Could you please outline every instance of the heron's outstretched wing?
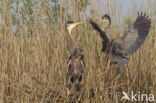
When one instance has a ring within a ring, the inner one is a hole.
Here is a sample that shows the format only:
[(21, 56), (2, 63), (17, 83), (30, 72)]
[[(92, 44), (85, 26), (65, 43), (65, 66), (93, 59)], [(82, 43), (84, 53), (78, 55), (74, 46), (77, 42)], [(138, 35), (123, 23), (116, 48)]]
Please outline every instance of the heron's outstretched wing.
[(145, 13), (141, 12), (140, 15), (138, 12), (138, 16), (134, 23), (128, 27), (128, 31), (120, 38), (116, 40), (116, 42), (120, 42), (120, 43), (124, 44), (125, 48), (126, 47), (125, 51), (127, 56), (128, 56), (137, 51), (144, 42), (150, 30), (151, 25), (151, 21)]

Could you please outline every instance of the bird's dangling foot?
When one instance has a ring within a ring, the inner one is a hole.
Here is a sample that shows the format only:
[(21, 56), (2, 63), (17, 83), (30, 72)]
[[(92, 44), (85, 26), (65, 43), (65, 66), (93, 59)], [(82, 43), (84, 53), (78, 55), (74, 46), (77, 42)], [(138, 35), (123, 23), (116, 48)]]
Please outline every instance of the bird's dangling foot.
[(104, 79), (107, 78), (108, 75), (110, 71), (110, 59), (108, 57), (108, 63), (107, 68), (104, 74)]
[(107, 77), (110, 71), (110, 69), (108, 69), (105, 71), (104, 78), (108, 78)]

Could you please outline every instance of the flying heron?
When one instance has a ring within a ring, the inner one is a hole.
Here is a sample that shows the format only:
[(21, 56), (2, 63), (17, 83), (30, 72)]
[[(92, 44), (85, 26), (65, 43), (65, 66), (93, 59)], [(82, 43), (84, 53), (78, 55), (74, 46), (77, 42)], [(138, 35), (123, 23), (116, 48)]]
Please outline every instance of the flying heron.
[[(103, 52), (107, 55), (109, 55), (111, 64), (117, 64), (119, 68), (120, 67), (121, 67), (128, 63), (129, 60), (128, 57), (129, 56), (137, 51), (141, 46), (144, 43), (145, 39), (149, 33), (151, 25), (151, 20), (146, 14), (146, 13), (141, 12), (140, 14), (138, 11), (138, 15), (137, 18), (133, 24), (131, 26), (130, 24), (126, 33), (120, 38), (116, 40), (111, 40), (106, 33), (106, 30), (110, 27), (111, 23), (111, 19), (109, 15), (105, 14), (102, 18), (102, 20), (101, 20), (96, 23), (94, 21), (90, 20), (90, 23), (95, 30), (100, 33), (100, 35), (102, 39), (102, 52)], [(103, 31), (98, 25), (98, 23), (102, 22), (102, 21), (106, 23), (106, 24)]]
[(83, 22), (79, 22), (75, 23), (73, 21), (69, 20), (68, 20), (65, 25), (65, 28), (67, 32), (68, 36), (72, 42), (72, 43), (74, 47), (74, 49), (72, 53), (69, 58), (68, 63), (68, 68), (67, 73), (66, 80), (68, 91), (68, 96), (69, 94), (71, 89), (77, 89), (75, 90), (79, 91), (83, 85), (83, 81), (84, 71), (85, 64), (83, 52), (81, 47), (72, 39), (71, 34), (73, 28), (82, 23)]

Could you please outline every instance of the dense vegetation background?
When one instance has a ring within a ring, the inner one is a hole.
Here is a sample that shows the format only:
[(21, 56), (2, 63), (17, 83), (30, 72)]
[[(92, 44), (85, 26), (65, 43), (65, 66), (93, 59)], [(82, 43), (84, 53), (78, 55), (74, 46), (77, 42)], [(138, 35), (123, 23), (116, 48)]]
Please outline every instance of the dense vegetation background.
[[(73, 101), (90, 102), (88, 101), (97, 103), (101, 102), (110, 103), (120, 103), (123, 89), (129, 94), (133, 91), (149, 94), (149, 93), (156, 94), (156, 15), (156, 1), (152, 0), (140, 0), (136, 2), (134, 0), (130, 0), (125, 11), (125, 5), (122, 0), (49, 0), (1, 0), (0, 3), (0, 102), (5, 103), (44, 103), (49, 102), (53, 103), (58, 101), (65, 102)], [(107, 66), (107, 62), (105, 60), (105, 55), (101, 51), (101, 39), (88, 22), (89, 19), (98, 20), (107, 12), (112, 18), (112, 26), (108, 31), (109, 36), (113, 39), (115, 39), (122, 36), (126, 30), (127, 26), (135, 20), (137, 16), (137, 10), (146, 12), (152, 20), (152, 25), (151, 30), (143, 46), (134, 55), (130, 56), (129, 64), (119, 69), (114, 66), (110, 67), (112, 70), (107, 79), (104, 79), (104, 72)], [(74, 93), (74, 95), (69, 98), (66, 94), (66, 85), (65, 78), (67, 67), (67, 61), (69, 56), (73, 49), (70, 40), (69, 40), (65, 31), (65, 23), (68, 19), (85, 22), (84, 24), (74, 29), (72, 37), (79, 43), (79, 45), (83, 48), (86, 62), (85, 75), (86, 83), (84, 89), (79, 93)], [(121, 102), (127, 102), (126, 100)]]

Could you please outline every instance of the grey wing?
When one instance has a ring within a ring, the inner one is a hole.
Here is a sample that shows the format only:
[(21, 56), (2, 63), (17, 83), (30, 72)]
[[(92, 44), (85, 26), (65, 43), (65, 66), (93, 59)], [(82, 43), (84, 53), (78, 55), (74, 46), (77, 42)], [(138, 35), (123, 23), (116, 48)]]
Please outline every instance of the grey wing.
[(128, 56), (137, 51), (144, 42), (150, 30), (151, 25), (151, 21), (145, 13), (144, 12), (144, 15), (142, 11), (140, 14), (138, 12), (138, 16), (134, 23), (128, 27), (128, 31), (119, 39), (115, 41), (117, 42), (121, 42), (119, 43), (125, 44), (123, 45), (127, 48), (125, 50), (126, 54), (124, 55)]
[(119, 42), (115, 42), (113, 45), (111, 59), (111, 63), (114, 64), (118, 64), (119, 67), (122, 67), (123, 65), (128, 63), (128, 58), (126, 56), (126, 49), (124, 45)]

